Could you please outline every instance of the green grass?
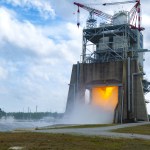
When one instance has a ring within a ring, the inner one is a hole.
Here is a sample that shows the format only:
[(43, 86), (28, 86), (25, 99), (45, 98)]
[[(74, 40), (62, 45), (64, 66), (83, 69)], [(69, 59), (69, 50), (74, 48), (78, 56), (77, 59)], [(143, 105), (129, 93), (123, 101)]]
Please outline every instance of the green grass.
[(126, 133), (142, 134), (146, 135), (150, 135), (150, 124), (146, 124), (148, 125), (144, 125), (132, 127), (128, 127), (120, 129), (113, 130), (113, 132)]
[(102, 127), (114, 126), (116, 124), (87, 124), (83, 125), (72, 125), (68, 126), (70, 125), (65, 126), (61, 125), (63, 126), (53, 126), (55, 127), (51, 126), (53, 127), (40, 128), (36, 128), (36, 130), (40, 130), (51, 129), (64, 129), (77, 128), (89, 128)]
[(134, 150), (132, 149), (141, 150), (149, 150), (150, 146), (150, 142), (149, 140), (129, 139), (119, 139), (107, 138), (97, 137), (79, 136), (63, 134), (58, 134), (38, 133), (0, 133), (0, 150), (8, 150), (10, 147), (15, 146), (21, 146), (25, 148), (25, 150)]

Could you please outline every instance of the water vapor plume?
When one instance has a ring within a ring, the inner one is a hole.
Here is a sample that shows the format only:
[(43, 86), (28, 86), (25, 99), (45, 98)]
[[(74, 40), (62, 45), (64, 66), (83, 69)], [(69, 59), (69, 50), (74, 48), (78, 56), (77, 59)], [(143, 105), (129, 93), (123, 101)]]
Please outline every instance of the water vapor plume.
[(114, 112), (118, 102), (118, 86), (96, 86), (91, 89), (91, 91), (88, 90), (88, 88), (85, 92), (85, 100), (77, 100), (77, 98), (74, 102), (74, 106), (72, 110), (69, 114), (66, 114), (65, 118), (64, 118), (67, 123), (74, 124), (106, 124), (113, 123), (114, 116)]
[(62, 121), (65, 124), (108, 124), (113, 122), (114, 115), (114, 111), (110, 110), (106, 110), (103, 108), (98, 107), (100, 106), (94, 106), (89, 104), (77, 103), (76, 103), (72, 111), (64, 116), (64, 117)]

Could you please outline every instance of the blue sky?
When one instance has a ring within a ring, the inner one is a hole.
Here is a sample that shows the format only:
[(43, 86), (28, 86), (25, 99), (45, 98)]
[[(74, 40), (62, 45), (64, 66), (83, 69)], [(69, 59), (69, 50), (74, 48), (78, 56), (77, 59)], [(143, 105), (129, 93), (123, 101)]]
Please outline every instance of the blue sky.
[[(80, 58), (82, 47), (82, 28), (84, 27), (87, 16), (86, 11), (81, 11), (81, 28), (78, 29), (76, 25), (76, 8), (73, 4), (73, 0), (0, 0), (0, 103), (0, 107), (6, 111), (27, 111), (30, 106), (31, 111), (35, 111), (37, 104), (38, 108), (38, 111), (55, 111), (62, 112), (65, 110), (68, 91), (68, 84), (70, 79), (72, 64), (77, 62)], [(150, 21), (149, 10), (148, 5), (146, 0), (142, 0), (142, 7), (144, 7), (142, 12), (143, 16), (143, 25), (146, 29), (144, 32), (144, 47), (149, 49)], [(149, 54), (145, 54), (145, 71), (147, 74), (146, 78), (150, 79), (150, 71), (149, 67), (150, 63), (149, 59)], [(102, 0), (82, 0), (79, 2), (90, 3), (102, 3)], [(110, 13), (112, 13), (117, 9), (113, 10), (109, 8), (105, 10)], [(150, 114), (150, 104), (147, 106)], [(150, 99), (150, 95), (147, 95), (146, 99)], [(110, 2), (110, 0), (105, 1), (103, 2)], [(128, 6), (124, 6), (126, 10)], [(101, 6), (99, 9), (103, 9)]]

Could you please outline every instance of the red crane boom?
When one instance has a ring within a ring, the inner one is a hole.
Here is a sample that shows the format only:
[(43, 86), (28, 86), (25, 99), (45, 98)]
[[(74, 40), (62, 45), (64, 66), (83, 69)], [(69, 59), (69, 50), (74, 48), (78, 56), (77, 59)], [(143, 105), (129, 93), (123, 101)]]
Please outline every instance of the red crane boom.
[[(129, 15), (129, 20), (130, 26), (134, 29), (138, 29), (140, 31), (144, 29), (144, 28), (141, 27), (141, 8), (140, 4), (141, 6), (140, 0), (133, 0), (131, 1), (117, 2), (109, 3), (105, 3), (103, 4), (104, 6), (111, 5), (125, 4), (130, 3), (136, 3), (132, 9), (130, 10)], [(86, 10), (90, 13), (90, 17), (88, 21), (87, 21), (91, 26), (92, 27), (92, 23), (94, 28), (94, 24), (96, 21), (93, 17), (93, 15), (95, 15), (102, 18), (103, 19), (109, 22), (113, 22), (112, 21), (113, 16), (103, 12), (94, 8), (92, 8), (83, 4), (75, 2), (74, 1), (74, 5), (78, 6), (77, 15), (78, 13), (77, 21), (77, 25), (79, 28), (80, 24), (79, 18), (80, 16), (80, 9), (78, 8), (82, 8)], [(137, 24), (138, 22), (138, 26)]]
[[(103, 4), (104, 6), (109, 5), (125, 4), (130, 3), (136, 3), (132, 9), (131, 9), (129, 13), (130, 19), (130, 23), (131, 27), (139, 30), (140, 31), (145, 29), (142, 27), (141, 26), (141, 5), (140, 0), (134, 0), (136, 1), (131, 1), (119, 2), (109, 3), (105, 3)], [(138, 28), (136, 24), (136, 23), (138, 23)]]
[(83, 4), (74, 2), (75, 3), (73, 4), (78, 6), (77, 14), (78, 12), (78, 18), (77, 25), (79, 28), (80, 23), (79, 20), (79, 16), (80, 12), (79, 7), (80, 7), (86, 10), (90, 13), (91, 19), (93, 15), (93, 14), (102, 18), (106, 20), (107, 21), (111, 21), (112, 20), (112, 16), (108, 14), (94, 8), (92, 8)]

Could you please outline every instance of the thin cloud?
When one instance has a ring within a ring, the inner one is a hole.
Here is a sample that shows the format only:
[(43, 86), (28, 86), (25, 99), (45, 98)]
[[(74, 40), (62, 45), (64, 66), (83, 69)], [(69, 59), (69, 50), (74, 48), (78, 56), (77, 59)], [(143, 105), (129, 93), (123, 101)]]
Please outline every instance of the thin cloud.
[(51, 17), (51, 18), (55, 18), (55, 14), (56, 16), (55, 12), (50, 3), (50, 1), (46, 0), (5, 0), (5, 2), (12, 5), (13, 6), (18, 6), (22, 8), (29, 9), (35, 9), (40, 13), (41, 17), (44, 17), (42, 18), (47, 19)]
[[(75, 42), (77, 38), (80, 40), (79, 36), (80, 34), (79, 30), (76, 27), (76, 26), (70, 23), (67, 23), (61, 26), (60, 25), (56, 25), (54, 29), (53, 26), (49, 26), (50, 30), (46, 28), (42, 28), (41, 26), (37, 26), (33, 24), (28, 21), (20, 22), (20, 21), (15, 18), (17, 18), (17, 14), (15, 14), (15, 12), (10, 11), (6, 8), (2, 7), (0, 9), (0, 29), (1, 33), (0, 38), (0, 42), (3, 43), (3, 47), (7, 46), (9, 42), (9, 44), (14, 46), (18, 49), (22, 50), (26, 52), (31, 52), (36, 54), (40, 56), (51, 56), (55, 57), (55, 54), (58, 59), (58, 56), (63, 58), (71, 62), (75, 62), (73, 61), (77, 59), (73, 56), (77, 56), (75, 52), (70, 49), (74, 48), (73, 49), (80, 47), (74, 43), (77, 43)], [(52, 38), (54, 37), (55, 39), (55, 35), (54, 31), (57, 27), (59, 28), (63, 27), (64, 30), (59, 30), (56, 33), (57, 36), (62, 37), (56, 41)], [(70, 33), (73, 36), (70, 36), (70, 37), (66, 35), (66, 32)], [(67, 37), (67, 41), (62, 40), (65, 36)], [(49, 35), (47, 33), (45, 32), (49, 32)]]
[(7, 78), (8, 73), (6, 69), (4, 67), (0, 66), (0, 80), (3, 80)]

